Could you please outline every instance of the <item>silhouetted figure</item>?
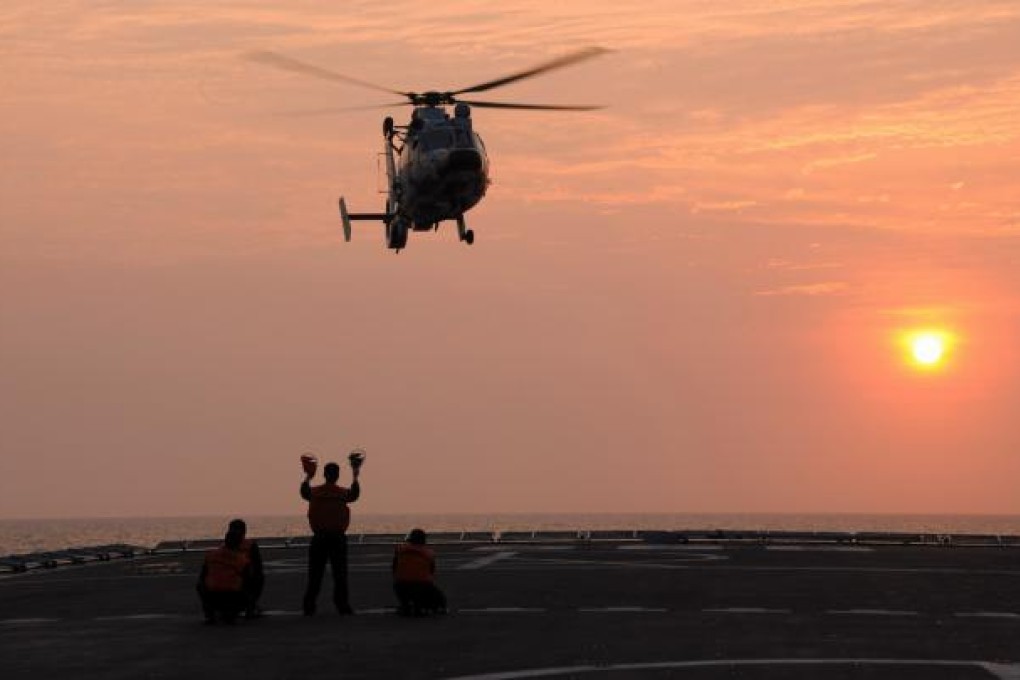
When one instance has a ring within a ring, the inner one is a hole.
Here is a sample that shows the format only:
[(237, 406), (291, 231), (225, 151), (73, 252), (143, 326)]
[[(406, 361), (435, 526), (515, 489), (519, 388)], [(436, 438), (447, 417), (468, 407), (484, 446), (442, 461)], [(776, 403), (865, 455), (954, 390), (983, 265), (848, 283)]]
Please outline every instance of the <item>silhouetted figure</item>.
[(226, 534), (222, 545), (206, 552), (200, 573), (197, 588), (201, 601), (206, 623), (213, 624), (219, 619), (226, 623), (233, 623), (239, 614), (246, 609), (248, 600), (243, 588), (245, 580), (250, 570), (249, 559), (241, 547), (243, 535), (230, 529)]
[(242, 540), (240, 547), (249, 560), (249, 569), (246, 574), (243, 587), (246, 598), (245, 614), (246, 618), (256, 618), (262, 615), (262, 610), (258, 603), (264, 588), (265, 579), (261, 554), (258, 544), (252, 539), (246, 537), (247, 527), (244, 519), (234, 519), (229, 524), (229, 530), (240, 534)]
[(359, 475), (360, 471), (360, 458), (357, 462), (352, 458), (353, 479), (350, 489), (337, 485), (340, 472), (339, 466), (334, 462), (327, 463), (323, 469), (325, 484), (313, 487), (309, 484), (313, 475), (306, 472), (306, 478), (300, 488), (300, 496), (308, 502), (308, 520), (313, 534), (309, 548), (308, 581), (303, 602), (303, 611), (306, 616), (314, 616), (318, 596), (327, 560), (330, 564), (333, 578), (333, 602), (340, 615), (354, 614), (349, 602), (347, 571), (347, 541), (346, 532), (350, 523), (350, 511), (348, 504), (356, 501), (360, 495)]
[(404, 616), (418, 616), (434, 613), (446, 613), (446, 599), (444, 593), (435, 585), (436, 560), (433, 550), (427, 546), (427, 536), (423, 530), (416, 528), (410, 532), (405, 543), (396, 546), (392, 564), (395, 591), (399, 605), (398, 613)]

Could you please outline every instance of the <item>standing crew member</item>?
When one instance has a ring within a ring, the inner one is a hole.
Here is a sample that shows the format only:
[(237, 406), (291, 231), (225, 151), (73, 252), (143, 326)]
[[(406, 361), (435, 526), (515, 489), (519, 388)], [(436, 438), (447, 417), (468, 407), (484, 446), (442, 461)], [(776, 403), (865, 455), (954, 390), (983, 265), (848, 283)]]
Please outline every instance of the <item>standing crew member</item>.
[(246, 555), (241, 549), (242, 535), (232, 529), (226, 533), (223, 544), (217, 548), (207, 551), (199, 577), (197, 588), (201, 601), (206, 622), (214, 625), (218, 614), (225, 623), (233, 623), (240, 612), (246, 608), (247, 599), (243, 589), (244, 580), (251, 566)]
[(334, 462), (327, 463), (323, 469), (325, 484), (313, 487), (309, 484), (314, 473), (306, 471), (306, 478), (300, 488), (300, 496), (308, 502), (308, 520), (313, 534), (309, 548), (308, 581), (303, 602), (303, 613), (307, 616), (315, 615), (316, 604), (327, 560), (331, 567), (334, 585), (333, 600), (339, 615), (354, 614), (349, 602), (347, 572), (347, 539), (346, 534), (350, 521), (350, 511), (348, 504), (356, 501), (360, 495), (359, 475), (362, 455), (352, 454), (350, 459), (353, 475), (351, 487), (347, 488), (337, 485), (341, 468)]
[(436, 561), (434, 551), (426, 546), (427, 536), (423, 530), (416, 528), (411, 531), (403, 544), (396, 546), (392, 564), (395, 591), (399, 604), (398, 613), (404, 616), (416, 616), (432, 613), (446, 613), (446, 599), (444, 594), (435, 584)]
[(265, 578), (260, 550), (258, 544), (252, 539), (246, 537), (247, 529), (245, 521), (241, 519), (234, 519), (229, 524), (229, 530), (238, 533), (241, 537), (240, 550), (244, 552), (249, 562), (249, 569), (246, 574), (243, 589), (246, 597), (245, 618), (256, 618), (262, 615), (262, 610), (258, 603), (264, 587)]

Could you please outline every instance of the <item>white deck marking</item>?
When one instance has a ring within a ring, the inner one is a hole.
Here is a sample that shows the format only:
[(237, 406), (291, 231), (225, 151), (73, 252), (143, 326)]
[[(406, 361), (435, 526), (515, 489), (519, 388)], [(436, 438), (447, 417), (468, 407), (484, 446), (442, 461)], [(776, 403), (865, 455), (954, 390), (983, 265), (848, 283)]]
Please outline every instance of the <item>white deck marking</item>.
[(699, 552), (684, 552), (671, 555), (657, 555), (659, 559), (673, 560), (667, 563), (647, 561), (632, 561), (605, 559), (584, 559), (572, 557), (554, 558), (545, 558), (533, 557), (529, 558), (529, 562), (536, 563), (577, 566), (619, 567), (630, 569), (647, 569), (680, 570), (690, 569), (693, 563), (728, 560), (730, 556), (718, 554), (707, 554)]
[(724, 546), (718, 545), (702, 545), (680, 544), (626, 544), (617, 546), (616, 550), (635, 551), (686, 551), (690, 550), (701, 551), (720, 551), (724, 550)]
[(993, 675), (1000, 680), (1020, 680), (1020, 664), (999, 663), (989, 662), (983, 662), (978, 665)]
[(872, 609), (863, 608), (865, 609), (830, 610), (825, 613), (839, 615), (863, 615), (886, 616), (918, 616), (918, 611), (896, 610)]
[(788, 614), (792, 611), (788, 609), (776, 608), (742, 607), (731, 607), (729, 608), (706, 608), (701, 610), (702, 612), (713, 613), (757, 614)]
[(785, 552), (829, 552), (852, 553), (869, 553), (874, 552), (874, 548), (862, 546), (804, 545), (769, 545), (764, 548), (768, 551)]
[(267, 560), (263, 562), (264, 569), (283, 570), (300, 569), (307, 570), (307, 559), (303, 557), (301, 558), (283, 558), (271, 560)]
[(516, 680), (524, 678), (549, 677), (587, 673), (625, 672), (630, 671), (653, 671), (673, 669), (724, 668), (760, 666), (770, 667), (797, 666), (905, 666), (955, 668), (978, 668), (984, 670), (999, 680), (1020, 680), (1020, 664), (1007, 664), (983, 661), (846, 658), (820, 659), (791, 658), (787, 659), (722, 659), (691, 661), (657, 662), (551, 667), (460, 676), (447, 680)]
[(516, 551), (499, 551), (494, 553), (463, 564), (458, 567), (459, 570), (468, 570), (479, 569), (490, 565), (494, 563), (514, 556), (518, 554)]
[(764, 566), (734, 565), (730, 564), (713, 567), (716, 569), (735, 572), (786, 572), (847, 573), (878, 574), (910, 574), (967, 575), (1002, 576), (1015, 577), (1020, 576), (1020, 570), (983, 569), (933, 567), (858, 567), (836, 566), (832, 567), (812, 566)]
[[(513, 547), (518, 550), (529, 551), (571, 551), (576, 549), (576, 545), (523, 545), (519, 546), (515, 545)], [(509, 544), (503, 544), (499, 545), (489, 545), (473, 547), (468, 550), (468, 552), (493, 552), (506, 551)]]
[(466, 613), (540, 613), (548, 611), (544, 608), (516, 607), (489, 607), (485, 608), (461, 608), (457, 612)]
[[(575, 611), (582, 613), (624, 614), (657, 613), (682, 613), (690, 610), (630, 605), (578, 607)], [(912, 617), (921, 615), (916, 611), (857, 608), (859, 609), (827, 610), (824, 614), (833, 615), (856, 616)], [(90, 620), (97, 622), (126, 621), (154, 621), (186, 618), (184, 614), (176, 613), (152, 613), (98, 616)], [(503, 614), (526, 613), (546, 613), (552, 610), (542, 607), (493, 606), (491, 607), (463, 608), (455, 610), (461, 613)], [(704, 613), (735, 614), (793, 614), (792, 610), (783, 608), (747, 607), (712, 607), (700, 609)], [(956, 617), (966, 619), (990, 619), (1020, 621), (1020, 613), (1007, 612), (975, 611), (952, 613)], [(56, 623), (66, 619), (47, 617), (28, 617), (24, 618), (0, 619), (0, 627), (8, 628)], [(367, 615), (387, 615), (396, 613), (396, 608), (391, 606), (358, 609), (356, 613)], [(299, 617), (303, 613), (298, 610), (267, 610), (264, 615), (271, 617)], [(1020, 665), (1016, 676), (1001, 676), (1016, 680), (1020, 680)], [(569, 611), (568, 607), (558, 611)]]
[(143, 614), (121, 615), (101, 616), (92, 618), (95, 621), (112, 621), (153, 620), (178, 618), (182, 615), (163, 613), (141, 613)]
[[(376, 607), (374, 608), (356, 609), (356, 614), (377, 615), (397, 612), (394, 607)], [(297, 610), (269, 610), (264, 612), (264, 616), (281, 617), (291, 617), (302, 616), (304, 612)]]
[(666, 612), (669, 610), (664, 608), (633, 606), (609, 606), (607, 607), (586, 607), (577, 609), (579, 612), (590, 613), (622, 613), (645, 612)]

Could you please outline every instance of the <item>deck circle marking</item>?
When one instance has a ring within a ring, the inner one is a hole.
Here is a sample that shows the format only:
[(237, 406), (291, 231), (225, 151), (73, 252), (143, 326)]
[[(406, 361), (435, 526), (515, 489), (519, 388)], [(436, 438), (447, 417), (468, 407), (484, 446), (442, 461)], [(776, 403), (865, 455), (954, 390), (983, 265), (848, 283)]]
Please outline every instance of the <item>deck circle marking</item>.
[(842, 658), (818, 659), (789, 658), (785, 659), (754, 659), (706, 660), (565, 666), (479, 674), (452, 677), (447, 680), (515, 680), (527, 678), (550, 677), (594, 673), (638, 671), (657, 671), (661, 670), (764, 666), (829, 666), (852, 665), (891, 666), (929, 666), (947, 668), (971, 668), (982, 669), (1000, 680), (1017, 680), (1020, 676), (1020, 664), (982, 661), (907, 659)]

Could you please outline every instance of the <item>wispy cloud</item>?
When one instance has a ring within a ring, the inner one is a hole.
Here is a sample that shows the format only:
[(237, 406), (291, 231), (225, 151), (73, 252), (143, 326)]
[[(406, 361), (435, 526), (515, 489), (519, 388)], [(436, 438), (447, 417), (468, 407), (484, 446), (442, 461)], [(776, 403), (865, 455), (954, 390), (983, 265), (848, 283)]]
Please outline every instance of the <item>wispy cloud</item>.
[(832, 295), (842, 293), (848, 290), (849, 286), (846, 282), (840, 281), (827, 281), (817, 283), (786, 286), (772, 289), (755, 291), (754, 295), (763, 297), (782, 296), (807, 296), (811, 297)]
[[(87, 182), (164, 196), (175, 191), (241, 202), (254, 178), (277, 176), (281, 186), (343, 186), (346, 192), (374, 197), (378, 118), (373, 112), (292, 121), (266, 116), (286, 102), (300, 109), (373, 102), (373, 93), (261, 68), (236, 58), (250, 49), (272, 49), (373, 82), (396, 87), (459, 86), (511, 71), (580, 45), (600, 44), (616, 49), (609, 57), (494, 93), (492, 99), (610, 104), (607, 110), (574, 116), (477, 111), (476, 124), (492, 154), (495, 193), (510, 201), (593, 206), (600, 211), (639, 206), (666, 210), (662, 219), (732, 224), (955, 233), (1011, 233), (1017, 230), (1015, 178), (1020, 171), (1020, 130), (1014, 122), (1020, 106), (1020, 5), (1010, 0), (876, 3), (870, 0), (740, 0), (724, 5), (696, 0), (650, 0), (636, 9), (609, 2), (516, 0), (496, 10), (484, 0), (452, 0), (441, 8), (398, 0), (385, 6), (365, 0), (329, 5), (306, 3), (276, 6), (245, 2), (209, 6), (190, 1), (160, 4), (74, 2), (43, 8), (17, 1), (0, 11), (6, 87), (0, 89), (0, 134), (16, 142), (10, 160), (25, 171), (11, 179), (12, 206), (41, 191), (32, 178), (51, 167), (49, 192), (71, 195)], [(288, 210), (301, 215), (308, 198), (286, 190), (278, 200), (295, 202)]]
[(759, 205), (758, 201), (750, 200), (728, 200), (726, 201), (697, 201), (690, 207), (690, 212), (696, 214), (706, 212), (734, 212), (739, 213)]

